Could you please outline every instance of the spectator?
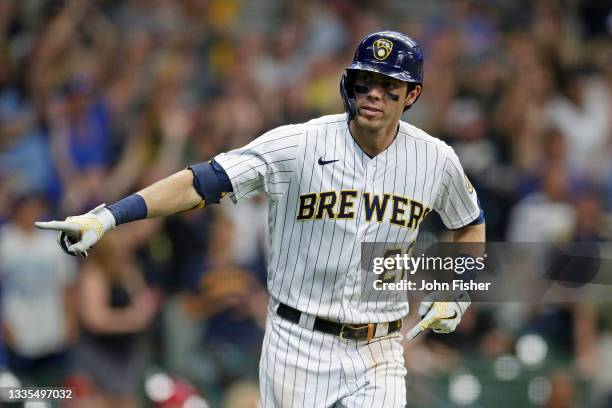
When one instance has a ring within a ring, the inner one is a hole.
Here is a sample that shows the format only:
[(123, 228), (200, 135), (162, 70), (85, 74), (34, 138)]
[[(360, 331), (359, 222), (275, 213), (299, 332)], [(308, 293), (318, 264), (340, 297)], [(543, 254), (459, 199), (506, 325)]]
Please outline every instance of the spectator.
[(566, 169), (559, 165), (554, 165), (547, 168), (542, 178), (542, 185), (540, 189), (528, 196), (518, 203), (512, 212), (508, 229), (508, 240), (515, 242), (561, 242), (568, 241), (571, 237), (575, 221), (575, 213), (569, 202), (569, 178)]
[(604, 150), (612, 132), (612, 124), (609, 113), (612, 109), (612, 97), (604, 82), (598, 76), (590, 75), (582, 69), (571, 68), (563, 70), (558, 76), (560, 94), (554, 97), (546, 107), (546, 113), (553, 126), (559, 129), (567, 139), (568, 145), (568, 157), (570, 169), (581, 173), (598, 174), (601, 170), (601, 166), (609, 161), (599, 155)]
[(267, 203), (262, 195), (251, 200), (239, 203), (235, 205), (228, 203), (222, 204), (223, 216), (232, 220), (232, 226), (234, 231), (231, 246), (232, 253), (231, 258), (232, 263), (243, 266), (258, 272), (261, 277), (265, 277), (265, 262), (267, 255), (268, 238), (267, 223)]
[(66, 211), (77, 210), (86, 210), (97, 197), (98, 192), (102, 191), (104, 173), (108, 166), (108, 156), (110, 131), (106, 109), (100, 104), (91, 102), (92, 85), (88, 79), (80, 79), (66, 85), (65, 100), (55, 100), (49, 113), (52, 146), (61, 180), (66, 189), (62, 205)]
[(201, 322), (202, 330), (200, 340), (193, 355), (190, 371), (194, 381), (207, 389), (211, 399), (219, 398), (218, 393), (239, 379), (254, 379), (259, 358), (268, 297), (263, 287), (264, 280), (249, 270), (236, 264), (233, 260), (232, 242), (234, 238), (234, 227), (231, 220), (218, 213), (210, 234), (216, 238), (209, 243), (208, 255), (197, 285), (198, 294), (193, 295), (189, 303), (192, 315)]
[(585, 188), (578, 193), (574, 201), (574, 205), (576, 216), (576, 223), (573, 235), (573, 240), (579, 242), (601, 242), (606, 241), (605, 230), (605, 223), (603, 207), (603, 201), (599, 192), (591, 188)]
[(83, 333), (77, 349), (76, 375), (85, 377), (91, 385), (91, 393), (85, 397), (84, 406), (103, 407), (139, 407), (137, 396), (139, 386), (143, 381), (145, 358), (142, 341), (158, 310), (159, 296), (157, 292), (146, 286), (142, 273), (127, 242), (129, 238), (117, 230), (107, 242), (101, 244), (83, 267), (80, 285), (80, 317)]
[[(23, 189), (44, 192), (48, 197), (59, 198), (59, 184), (51, 154), (47, 136), (38, 122), (36, 112), (18, 75), (14, 70), (17, 68), (0, 61), (0, 174), (9, 174)], [(22, 163), (29, 163), (27, 167)]]
[(74, 259), (57, 251), (57, 242), (53, 236), (33, 228), (34, 221), (44, 216), (47, 209), (44, 200), (37, 193), (23, 193), (13, 198), (10, 221), (0, 230), (0, 275), (2, 283), (2, 336), (7, 348), (8, 366), (20, 379), (24, 384), (32, 386), (60, 386), (67, 372), (71, 348), (77, 336), (75, 277), (76, 267)]

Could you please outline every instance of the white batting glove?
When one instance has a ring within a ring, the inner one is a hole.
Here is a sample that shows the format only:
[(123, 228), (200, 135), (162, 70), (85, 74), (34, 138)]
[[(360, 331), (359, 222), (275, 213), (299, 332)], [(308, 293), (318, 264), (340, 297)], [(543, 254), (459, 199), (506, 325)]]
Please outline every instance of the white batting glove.
[[(454, 295), (455, 301), (448, 301), (452, 295), (436, 291), (425, 296), (419, 307), (419, 314), (422, 320), (404, 336), (409, 340), (413, 339), (420, 333), (430, 328), (436, 333), (449, 333), (454, 331), (460, 322), (463, 315), (472, 302), (467, 292), (463, 291)], [(437, 301), (437, 299), (443, 299), (447, 301)]]
[(80, 255), (86, 258), (88, 249), (92, 247), (103, 235), (107, 231), (115, 227), (115, 219), (111, 212), (105, 208), (105, 204), (102, 204), (85, 214), (77, 216), (68, 217), (63, 221), (35, 222), (36, 227), (43, 229), (55, 230), (60, 232), (58, 242), (61, 248), (67, 253), (73, 256)]

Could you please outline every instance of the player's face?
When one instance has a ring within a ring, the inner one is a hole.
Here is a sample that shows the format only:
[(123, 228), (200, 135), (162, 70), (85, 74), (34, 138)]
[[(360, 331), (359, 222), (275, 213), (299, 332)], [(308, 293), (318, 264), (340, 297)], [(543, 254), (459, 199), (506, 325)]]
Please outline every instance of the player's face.
[(358, 71), (355, 78), (355, 97), (357, 108), (357, 113), (356, 120), (358, 125), (368, 130), (375, 131), (387, 127), (391, 125), (395, 126), (399, 120), (406, 104), (411, 103), (407, 94), (407, 83), (380, 74), (364, 71)]

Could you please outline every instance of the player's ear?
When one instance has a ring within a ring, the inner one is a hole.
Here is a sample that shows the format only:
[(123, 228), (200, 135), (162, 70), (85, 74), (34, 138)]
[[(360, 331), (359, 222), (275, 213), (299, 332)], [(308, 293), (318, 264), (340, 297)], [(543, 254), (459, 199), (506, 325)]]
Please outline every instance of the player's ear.
[(416, 84), (409, 87), (407, 102), (407, 106), (408, 106), (416, 101), (416, 100), (419, 96), (421, 92), (422, 88), (420, 84)]
[(422, 88), (420, 84), (409, 84), (407, 88), (407, 95), (405, 101), (405, 105), (404, 110), (408, 109), (418, 98), (421, 92)]

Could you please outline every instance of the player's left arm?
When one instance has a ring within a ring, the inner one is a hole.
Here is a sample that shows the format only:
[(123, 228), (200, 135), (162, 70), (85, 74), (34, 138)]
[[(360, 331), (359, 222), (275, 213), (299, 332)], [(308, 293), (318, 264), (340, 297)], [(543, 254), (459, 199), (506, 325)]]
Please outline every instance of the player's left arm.
[[(430, 328), (436, 333), (450, 333), (454, 331), (459, 324), (463, 315), (471, 304), (471, 300), (467, 292), (463, 291), (458, 291), (455, 293), (443, 293), (436, 291), (427, 295), (420, 304), (418, 312), (421, 319), (419, 323), (407, 333), (406, 338), (411, 340), (424, 331)], [(486, 235), (486, 230), (484, 221), (481, 223), (471, 224), (453, 231), (453, 241), (457, 243), (468, 243), (466, 252), (460, 255), (466, 257), (478, 257), (483, 255)]]
[[(469, 244), (462, 247), (462, 257), (478, 257), (484, 255), (484, 244), (486, 240), (486, 232), (484, 214), (474, 188), (466, 176), (456, 155), (450, 149), (450, 154), (443, 168), (444, 173), (438, 198), (436, 208), (446, 226), (453, 231), (453, 242), (458, 243)], [(427, 295), (419, 305), (419, 314), (422, 320), (407, 333), (406, 337), (410, 340), (426, 329), (430, 328), (437, 333), (449, 333), (454, 331), (460, 322), (463, 315), (471, 304), (471, 300), (467, 292), (463, 291), (449, 293), (433, 292)]]
[[(484, 243), (486, 240), (486, 233), (485, 222), (478, 224), (471, 224), (453, 231), (453, 241), (459, 243)], [(472, 256), (480, 256), (482, 253), (473, 253)]]

